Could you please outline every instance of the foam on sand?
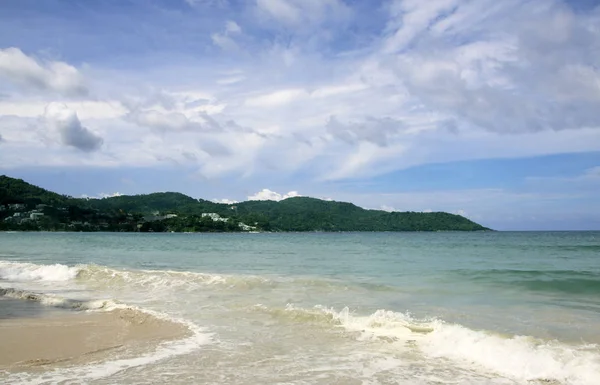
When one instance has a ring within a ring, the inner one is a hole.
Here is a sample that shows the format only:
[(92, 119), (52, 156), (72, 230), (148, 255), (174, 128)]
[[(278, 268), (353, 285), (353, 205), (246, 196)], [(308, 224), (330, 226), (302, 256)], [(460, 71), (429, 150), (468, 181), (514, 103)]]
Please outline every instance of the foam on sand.
[(134, 366), (144, 365), (162, 359), (191, 352), (210, 341), (210, 336), (195, 324), (184, 320), (173, 318), (165, 314), (120, 303), (111, 299), (86, 301), (63, 298), (55, 295), (25, 291), (11, 288), (0, 288), (0, 296), (16, 300), (24, 300), (46, 308), (61, 309), (60, 313), (54, 312), (50, 316), (0, 319), (0, 370), (7, 370), (8, 379), (0, 375), (0, 382), (5, 380), (12, 383), (38, 383), (42, 380), (60, 381), (69, 378), (92, 379), (105, 377)]
[(146, 314), (126, 309), (119, 309), (106, 312), (67, 312), (58, 316), (22, 319), (0, 320), (0, 338), (3, 346), (0, 350), (0, 367), (15, 369), (19, 367), (27, 367), (44, 365), (80, 363), (105, 357), (110, 354), (118, 355), (125, 354), (126, 350), (133, 350), (137, 347), (167, 340), (183, 338), (190, 333), (183, 325), (158, 319)]

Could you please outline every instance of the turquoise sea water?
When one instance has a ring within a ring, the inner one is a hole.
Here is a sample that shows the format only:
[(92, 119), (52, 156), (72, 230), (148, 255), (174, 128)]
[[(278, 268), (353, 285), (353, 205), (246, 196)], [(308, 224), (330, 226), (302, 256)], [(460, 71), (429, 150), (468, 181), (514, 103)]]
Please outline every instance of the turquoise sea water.
[(0, 286), (12, 301), (0, 301), (0, 318), (19, 293), (42, 293), (42, 303), (51, 308), (76, 303), (78, 308), (102, 310), (107, 301), (124, 306), (133, 306), (186, 323), (196, 332), (192, 338), (168, 343), (134, 360), (105, 362), (42, 373), (0, 374), (0, 382), (34, 382), (72, 380), (95, 383), (310, 384), (600, 384), (600, 232), (565, 232), (515, 233), (491, 232), (487, 233), (343, 233), (279, 234), (200, 234), (0, 233)]

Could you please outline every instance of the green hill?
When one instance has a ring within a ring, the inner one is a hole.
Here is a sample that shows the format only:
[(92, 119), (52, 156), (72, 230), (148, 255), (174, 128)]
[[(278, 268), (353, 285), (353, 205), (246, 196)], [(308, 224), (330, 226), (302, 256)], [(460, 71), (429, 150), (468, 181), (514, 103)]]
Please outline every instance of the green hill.
[(309, 231), (313, 230), (330, 231), (430, 231), (453, 230), (466, 231), (485, 230), (485, 228), (461, 216), (441, 212), (431, 213), (401, 212), (389, 212), (377, 210), (366, 210), (351, 203), (319, 200), (314, 198), (304, 197), (294, 197), (279, 202), (267, 201), (250, 201), (237, 204), (239, 215), (252, 214), (259, 214), (265, 217), (272, 227), (284, 231)]
[(58, 194), (30, 184), (20, 179), (11, 178), (4, 175), (0, 175), (0, 205), (16, 203), (33, 204), (45, 204), (68, 205), (77, 200), (67, 196)]
[[(388, 212), (377, 210), (367, 210), (350, 203), (321, 200), (307, 197), (296, 197), (278, 201), (250, 201), (229, 205), (195, 199), (180, 193), (167, 192), (130, 196), (122, 196), (99, 199), (75, 198), (54, 193), (17, 179), (0, 176), (0, 213), (0, 220), (13, 214), (10, 204), (23, 203), (29, 211), (42, 203), (51, 207), (44, 207), (45, 217), (34, 222), (24, 221), (28, 230), (36, 224), (42, 230), (50, 229), (70, 230), (73, 223), (87, 222), (87, 229), (109, 231), (238, 231), (251, 228), (264, 231), (479, 231), (488, 229), (462, 216), (442, 212), (428, 213), (404, 212)], [(214, 213), (227, 220), (213, 219), (201, 214)], [(18, 221), (9, 219), (5, 221), (11, 224)]]
[(85, 204), (101, 210), (108, 210), (119, 209), (130, 212), (137, 212), (145, 214), (149, 214), (155, 211), (181, 211), (192, 210), (198, 205), (198, 200), (180, 193), (167, 192), (142, 195), (128, 196), (119, 196), (100, 199), (93, 199), (87, 200)]

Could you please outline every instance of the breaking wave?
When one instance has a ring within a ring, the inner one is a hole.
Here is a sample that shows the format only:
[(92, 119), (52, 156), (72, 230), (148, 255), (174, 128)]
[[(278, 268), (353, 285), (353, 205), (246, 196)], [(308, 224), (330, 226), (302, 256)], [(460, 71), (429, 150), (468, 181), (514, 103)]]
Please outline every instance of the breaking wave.
[(164, 270), (118, 270), (96, 265), (87, 265), (81, 267), (76, 277), (77, 280), (88, 282), (97, 282), (111, 286), (131, 286), (149, 289), (158, 289), (160, 290), (168, 288), (187, 289), (193, 289), (200, 286), (213, 285), (217, 285), (225, 287), (243, 289), (251, 289), (255, 288), (275, 285), (276, 283), (266, 278), (254, 276), (246, 276), (226, 275), (191, 272), (184, 272)]
[(520, 382), (532, 382), (587, 385), (600, 384), (600, 346), (591, 344), (585, 345), (570, 345), (555, 341), (546, 341), (527, 336), (507, 336), (484, 331), (470, 329), (464, 326), (445, 322), (438, 319), (418, 320), (407, 314), (385, 310), (379, 310), (368, 316), (355, 315), (347, 307), (339, 311), (321, 306), (308, 309), (288, 305), (284, 308), (276, 309), (257, 304), (253, 310), (264, 312), (278, 318), (284, 318), (292, 322), (305, 322), (338, 327), (353, 333), (361, 340), (384, 341), (401, 350), (413, 349), (423, 355), (428, 359), (451, 360), (462, 367), (493, 373)]
[(84, 264), (69, 266), (60, 264), (46, 265), (4, 261), (0, 261), (0, 281), (21, 282), (36, 282), (45, 283), (73, 281), (94, 288), (132, 288), (162, 292), (170, 289), (192, 291), (208, 286), (218, 286), (222, 288), (242, 291), (266, 288), (274, 288), (291, 284), (316, 288), (322, 291), (333, 291), (338, 289), (364, 291), (396, 291), (400, 289), (387, 285), (368, 283), (349, 283), (344, 281), (330, 280), (321, 278), (301, 277), (288, 278), (282, 277), (269, 277), (241, 274), (216, 274), (186, 271), (117, 269), (93, 264)]
[[(462, 325), (449, 323), (439, 319), (417, 319), (407, 313), (379, 310), (369, 315), (358, 315), (346, 308), (338, 311), (322, 306), (307, 309), (291, 305), (281, 308), (274, 308), (261, 305), (254, 306), (251, 310), (265, 313), (284, 322), (308, 323), (327, 328), (340, 328), (362, 341), (372, 341), (387, 344), (393, 349), (413, 352), (433, 361), (448, 361), (460, 367), (479, 372), (493, 373), (518, 382), (528, 382), (557, 383), (565, 385), (594, 385), (600, 383), (600, 347), (596, 345), (575, 345), (523, 336), (502, 335), (483, 330), (474, 330)], [(223, 275), (188, 272), (150, 270), (121, 270), (95, 265), (45, 265), (0, 261), (0, 281), (47, 282), (73, 281), (87, 286), (132, 287), (158, 291), (167, 288), (178, 290), (191, 290), (209, 285), (245, 290), (272, 287), (286, 282), (256, 276), (244, 275)], [(132, 366), (144, 365), (172, 355), (190, 352), (208, 341), (207, 334), (194, 324), (184, 320), (174, 320), (186, 324), (194, 333), (193, 337), (163, 345), (156, 351), (135, 359), (116, 361), (80, 368), (70, 369), (69, 378), (74, 375), (92, 379), (106, 376)], [(108, 311), (129, 306), (114, 300), (77, 300), (10, 288), (0, 288), (0, 295), (9, 297), (36, 301), (46, 305), (86, 311)], [(522, 280), (536, 280), (549, 278), (543, 274), (535, 272), (505, 272), (491, 271), (484, 274), (494, 276), (520, 276)], [(154, 316), (172, 320), (168, 315), (137, 309)], [(594, 278), (581, 276), (571, 278), (583, 279)], [(566, 280), (565, 274), (554, 273)]]
[(172, 271), (166, 270), (120, 270), (92, 264), (69, 266), (60, 264), (42, 265), (27, 263), (0, 261), (0, 281), (25, 282), (62, 282), (74, 280), (80, 282), (112, 287), (132, 286), (147, 289), (163, 289), (167, 288), (190, 289), (205, 285), (218, 285), (226, 287), (246, 289), (277, 285), (277, 282), (262, 277), (254, 276), (209, 274), (205, 273)]
[(71, 299), (58, 296), (11, 288), (0, 288), (0, 295), (9, 298), (32, 301), (37, 302), (43, 305), (67, 309), (78, 310), (100, 310), (109, 311), (118, 309), (122, 309), (127, 306), (112, 299), (102, 300), (83, 300)]
[(51, 282), (68, 281), (74, 279), (80, 271), (80, 267), (71, 267), (59, 264), (47, 265), (39, 265), (31, 263), (25, 263), (0, 261), (0, 280), (17, 281), (42, 281)]

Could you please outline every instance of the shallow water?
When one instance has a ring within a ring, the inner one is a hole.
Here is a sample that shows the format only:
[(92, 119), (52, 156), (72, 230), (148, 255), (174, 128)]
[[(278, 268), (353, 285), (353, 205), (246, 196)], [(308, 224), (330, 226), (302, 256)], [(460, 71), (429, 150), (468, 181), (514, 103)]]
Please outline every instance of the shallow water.
[[(24, 293), (44, 293), (41, 302), (49, 307), (70, 307), (76, 302), (80, 308), (96, 311), (113, 306), (132, 306), (183, 322), (194, 329), (195, 337), (162, 346), (128, 362), (106, 361), (91, 366), (54, 370), (44, 373), (0, 374), (0, 381), (39, 383), (73, 379), (88, 383), (327, 384), (539, 384), (600, 384), (600, 253), (600, 232), (544, 233), (491, 233), (195, 234), (93, 234), (0, 233), (0, 287), (17, 289)], [(0, 301), (0, 307), (7, 309), (8, 301)]]

